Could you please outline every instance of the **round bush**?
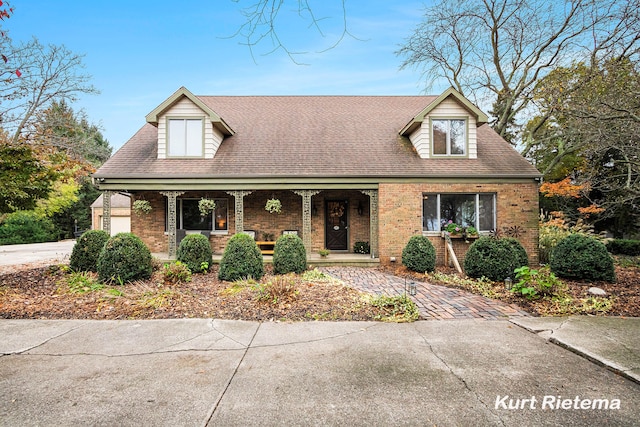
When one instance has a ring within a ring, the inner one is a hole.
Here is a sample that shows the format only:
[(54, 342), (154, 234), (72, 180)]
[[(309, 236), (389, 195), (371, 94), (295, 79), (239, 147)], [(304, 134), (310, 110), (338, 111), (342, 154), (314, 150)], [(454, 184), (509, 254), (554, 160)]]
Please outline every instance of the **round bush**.
[(436, 252), (433, 245), (426, 236), (414, 235), (409, 240), (402, 253), (402, 263), (410, 270), (422, 273), (435, 271)]
[(560, 277), (571, 279), (586, 280), (602, 280), (610, 282), (615, 282), (615, 273), (613, 259), (608, 253), (605, 245), (592, 237), (580, 234), (573, 234), (559, 242), (553, 250), (551, 254), (550, 266), (553, 273)]
[(276, 242), (274, 247), (273, 262), (274, 271), (276, 274), (301, 273), (307, 269), (306, 251), (302, 239), (296, 235), (282, 235)]
[(469, 248), (465, 256), (464, 263), (464, 269), (466, 274), (470, 277), (479, 278), (483, 276), (494, 281), (503, 281), (508, 277), (514, 278), (514, 270), (523, 266), (528, 266), (528, 257), (524, 248), (516, 238), (502, 238), (482, 237), (473, 243)]
[(103, 247), (110, 237), (108, 233), (102, 230), (89, 230), (82, 234), (77, 240), (73, 248), (70, 258), (70, 268), (75, 271), (88, 271), (97, 272), (97, 266), (98, 258)]
[(182, 240), (177, 251), (177, 261), (179, 261), (186, 265), (192, 273), (197, 273), (207, 271), (212, 264), (212, 251), (209, 241), (206, 236), (199, 234), (188, 234)]
[(234, 281), (250, 277), (256, 279), (260, 279), (264, 274), (263, 257), (256, 243), (250, 235), (242, 233), (233, 236), (228, 242), (222, 257), (218, 276), (220, 280), (230, 281)]
[(99, 278), (103, 283), (114, 283), (121, 284), (140, 279), (147, 279), (151, 277), (152, 271), (152, 257), (149, 249), (138, 237), (131, 233), (119, 233), (110, 238), (103, 247), (98, 258), (97, 267)]
[(48, 218), (38, 216), (35, 212), (29, 211), (18, 211), (8, 215), (0, 226), (0, 245), (24, 244), (56, 241), (57, 237), (57, 233), (53, 222)]

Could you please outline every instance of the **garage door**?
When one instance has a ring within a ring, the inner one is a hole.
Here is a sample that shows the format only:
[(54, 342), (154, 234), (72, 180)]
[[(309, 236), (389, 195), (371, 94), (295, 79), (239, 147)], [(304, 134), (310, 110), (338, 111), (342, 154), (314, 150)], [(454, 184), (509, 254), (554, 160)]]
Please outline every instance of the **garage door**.
[[(130, 217), (118, 216), (111, 216), (111, 236), (121, 232), (131, 232), (131, 224)], [(100, 228), (103, 229), (102, 224), (102, 216), (99, 217)]]

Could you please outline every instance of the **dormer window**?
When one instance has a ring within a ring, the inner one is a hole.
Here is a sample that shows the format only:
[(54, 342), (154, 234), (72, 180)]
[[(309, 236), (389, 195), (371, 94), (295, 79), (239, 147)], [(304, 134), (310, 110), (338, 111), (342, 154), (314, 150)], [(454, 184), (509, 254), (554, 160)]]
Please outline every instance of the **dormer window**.
[(203, 157), (204, 149), (204, 123), (203, 119), (168, 118), (167, 121), (168, 134), (167, 135), (168, 157)]
[(465, 119), (431, 119), (432, 127), (433, 155), (440, 156), (463, 156), (467, 154), (467, 123)]

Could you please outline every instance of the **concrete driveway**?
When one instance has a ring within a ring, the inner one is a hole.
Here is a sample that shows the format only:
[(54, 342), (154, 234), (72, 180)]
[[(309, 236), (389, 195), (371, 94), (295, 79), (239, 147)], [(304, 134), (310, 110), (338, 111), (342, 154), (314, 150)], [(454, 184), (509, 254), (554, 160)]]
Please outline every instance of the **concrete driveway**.
[(0, 425), (234, 426), (331, 425), (378, 426), (412, 425), (429, 426), (530, 426), (637, 425), (640, 414), (640, 386), (506, 320), (419, 321), (408, 325), (367, 322), (332, 322), (270, 323), (193, 319), (187, 320), (108, 321), (66, 321), (0, 320)]
[(63, 261), (68, 259), (75, 244), (75, 240), (63, 240), (65, 241), (30, 244), (12, 245), (0, 245), (0, 266), (9, 265), (16, 265), (42, 261), (48, 260), (57, 261)]

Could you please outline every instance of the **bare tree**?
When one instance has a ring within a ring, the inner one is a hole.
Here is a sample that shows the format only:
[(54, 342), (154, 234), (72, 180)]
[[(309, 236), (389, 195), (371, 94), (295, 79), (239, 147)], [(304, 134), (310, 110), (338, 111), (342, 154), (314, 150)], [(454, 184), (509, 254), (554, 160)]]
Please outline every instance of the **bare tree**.
[[(300, 64), (297, 58), (308, 52), (292, 50), (290, 43), (283, 38), (281, 29), (293, 25), (289, 18), (293, 15), (310, 27), (315, 29), (322, 37), (326, 36), (321, 24), (328, 17), (323, 17), (316, 14), (317, 8), (311, 6), (309, 0), (258, 0), (252, 5), (240, 10), (246, 20), (231, 37), (241, 37), (244, 43), (249, 49), (254, 59), (255, 50), (261, 43), (266, 43), (268, 47), (265, 54), (269, 54), (279, 50), (284, 52), (294, 63)], [(345, 0), (334, 0), (340, 5), (342, 14), (341, 19), (342, 27), (337, 39), (330, 44), (325, 50), (331, 49), (338, 45), (345, 37), (350, 36), (355, 38), (348, 30)]]
[(480, 103), (484, 100), (493, 100), (493, 127), (500, 134), (511, 141), (516, 139), (512, 133), (518, 117), (529, 107), (532, 91), (538, 81), (554, 68), (616, 52), (628, 57), (638, 53), (639, 16), (636, 0), (623, 0), (612, 2), (593, 0), (442, 0), (425, 10), (423, 21), (398, 52), (404, 59), (401, 67), (416, 67), (423, 70), (428, 87), (443, 79), (462, 93)]
[[(45, 109), (55, 100), (75, 101), (80, 94), (94, 94), (98, 92), (89, 82), (90, 76), (83, 73), (82, 55), (75, 54), (63, 46), (43, 45), (35, 38), (29, 42), (13, 47), (7, 39), (0, 40), (1, 50), (8, 52), (13, 66), (9, 68), (0, 62), (0, 126), (10, 133), (10, 139), (13, 144), (22, 139), (29, 140), (37, 117), (37, 113)], [(14, 71), (16, 68), (21, 70), (21, 76), (16, 75)]]

